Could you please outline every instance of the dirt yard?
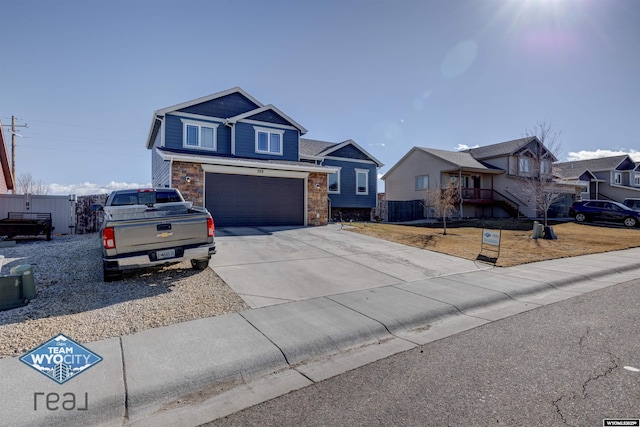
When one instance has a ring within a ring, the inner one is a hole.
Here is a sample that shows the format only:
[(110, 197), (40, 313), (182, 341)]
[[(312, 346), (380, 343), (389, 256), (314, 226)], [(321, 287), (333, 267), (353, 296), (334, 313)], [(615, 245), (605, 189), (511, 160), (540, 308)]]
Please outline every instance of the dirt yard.
[[(631, 229), (615, 226), (569, 223), (553, 224), (553, 228), (558, 240), (532, 239), (533, 221), (498, 220), (484, 221), (476, 220), (454, 222), (447, 225), (447, 235), (442, 234), (444, 230), (442, 224), (398, 225), (375, 223), (354, 223), (348, 228), (345, 223), (345, 229), (355, 232), (400, 243), (469, 259), (476, 259), (480, 253), (482, 244), (481, 235), (483, 229), (502, 230), (500, 250), (496, 265), (503, 267), (552, 259), (640, 247), (640, 228)], [(483, 253), (495, 256), (498, 252), (483, 251)]]

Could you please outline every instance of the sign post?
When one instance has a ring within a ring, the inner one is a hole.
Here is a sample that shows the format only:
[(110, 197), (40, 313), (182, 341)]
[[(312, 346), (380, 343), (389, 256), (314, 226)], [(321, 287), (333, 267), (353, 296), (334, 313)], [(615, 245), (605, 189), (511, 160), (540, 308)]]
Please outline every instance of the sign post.
[[(482, 261), (493, 263), (495, 265), (500, 254), (501, 230), (497, 230), (482, 229), (482, 237), (481, 250), (479, 254), (476, 259)], [(489, 256), (484, 254), (483, 251), (488, 251), (492, 253), (491, 255), (496, 255), (494, 256)]]

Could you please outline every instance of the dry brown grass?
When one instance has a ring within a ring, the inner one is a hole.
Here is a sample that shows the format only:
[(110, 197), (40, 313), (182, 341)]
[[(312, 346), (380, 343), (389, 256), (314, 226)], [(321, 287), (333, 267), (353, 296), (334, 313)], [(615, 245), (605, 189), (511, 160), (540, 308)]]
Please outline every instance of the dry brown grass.
[[(558, 240), (532, 239), (532, 223), (524, 223), (526, 230), (502, 230), (500, 252), (495, 265), (505, 267), (545, 260), (640, 247), (640, 229), (631, 229), (571, 223), (553, 224), (553, 228)], [(483, 228), (500, 229), (500, 223), (482, 224), (477, 227), (448, 227), (444, 236), (442, 226), (433, 227), (398, 225), (374, 223), (353, 223), (350, 228), (345, 225), (345, 229), (362, 234), (421, 248), (469, 259), (475, 260), (481, 252), (481, 234)], [(492, 257), (497, 255), (497, 251), (483, 250), (482, 254)], [(494, 249), (489, 245), (484, 248)]]

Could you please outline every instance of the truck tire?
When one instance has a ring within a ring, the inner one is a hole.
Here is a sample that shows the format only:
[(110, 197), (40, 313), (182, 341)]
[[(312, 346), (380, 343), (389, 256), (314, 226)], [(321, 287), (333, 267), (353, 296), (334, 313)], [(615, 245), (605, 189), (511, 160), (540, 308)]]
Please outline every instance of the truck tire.
[(196, 270), (203, 270), (208, 267), (209, 263), (209, 259), (203, 260), (198, 260), (192, 259), (191, 262), (192, 268)]
[(103, 265), (103, 281), (106, 282), (110, 282), (121, 279), (122, 275), (122, 271), (120, 270), (114, 270), (106, 269)]

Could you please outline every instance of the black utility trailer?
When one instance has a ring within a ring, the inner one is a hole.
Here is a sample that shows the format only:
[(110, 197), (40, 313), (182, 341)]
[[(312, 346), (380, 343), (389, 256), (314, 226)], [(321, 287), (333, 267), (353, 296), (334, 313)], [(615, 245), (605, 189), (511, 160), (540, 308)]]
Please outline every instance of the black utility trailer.
[(36, 236), (45, 235), (47, 240), (51, 240), (54, 228), (52, 225), (52, 213), (46, 213), (14, 212), (9, 212), (7, 218), (0, 220), (0, 236), (6, 236), (10, 238), (17, 236)]

